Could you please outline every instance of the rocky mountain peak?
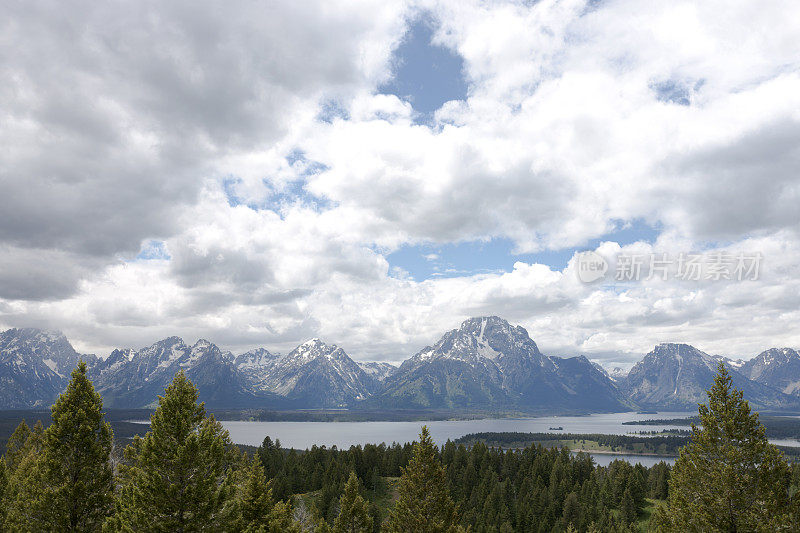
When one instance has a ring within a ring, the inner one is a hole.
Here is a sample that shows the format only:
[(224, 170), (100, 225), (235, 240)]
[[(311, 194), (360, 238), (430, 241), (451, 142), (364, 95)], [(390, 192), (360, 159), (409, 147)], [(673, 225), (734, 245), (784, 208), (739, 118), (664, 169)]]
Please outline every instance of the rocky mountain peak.
[(154, 343), (152, 346), (164, 347), (168, 347), (176, 345), (185, 345), (185, 344), (182, 338), (178, 336), (171, 336), (160, 340)]
[(200, 350), (207, 349), (215, 345), (209, 341), (205, 339), (198, 339), (191, 349), (196, 350), (194, 349)]
[(241, 354), (235, 357), (234, 361), (237, 367), (241, 369), (261, 368), (271, 364), (281, 356), (271, 353), (270, 351), (264, 348), (257, 348)]
[(751, 379), (778, 389), (785, 393), (800, 396), (800, 354), (792, 348), (772, 348), (762, 352), (742, 365), (741, 372)]
[(34, 328), (12, 328), (0, 334), (0, 360), (7, 360), (12, 359), (18, 364), (43, 363), (52, 371), (60, 376), (69, 376), (72, 370), (82, 357), (89, 362), (96, 360), (95, 356), (87, 355), (83, 356), (76, 351), (63, 333), (59, 331), (50, 331)]
[(446, 359), (463, 361), (473, 365), (484, 365), (488, 361), (500, 363), (507, 359), (519, 359), (532, 360), (544, 365), (550, 362), (539, 352), (538, 348), (525, 329), (519, 326), (513, 326), (503, 319), (494, 316), (476, 317), (465, 320), (458, 329), (449, 331), (434, 345), (423, 349), (411, 359), (412, 365), (439, 359)]
[(344, 352), (337, 345), (328, 345), (317, 338), (313, 338), (301, 344), (293, 350), (287, 356), (288, 359), (298, 359), (306, 361), (312, 360), (322, 356), (329, 358), (340, 358)]

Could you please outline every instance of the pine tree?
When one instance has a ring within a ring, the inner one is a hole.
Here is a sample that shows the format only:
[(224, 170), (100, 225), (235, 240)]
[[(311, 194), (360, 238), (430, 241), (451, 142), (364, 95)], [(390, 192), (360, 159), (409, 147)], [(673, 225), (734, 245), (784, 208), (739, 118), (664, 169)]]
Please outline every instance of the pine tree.
[[(113, 482), (109, 459), (113, 438), (110, 426), (103, 420), (102, 400), (86, 376), (87, 366), (82, 360), (72, 374), (70, 383), (51, 408), (52, 424), (43, 432), (40, 422), (31, 433), (21, 424), (16, 431), (11, 455), (15, 466), (11, 484), (12, 500), (7, 518), (9, 529), (44, 531), (99, 531), (111, 510)], [(19, 445), (26, 434), (25, 445)]]
[(52, 424), (45, 430), (44, 451), (42, 468), (46, 488), (44, 501), (53, 531), (99, 531), (112, 508), (113, 483), (111, 467), (109, 461), (113, 439), (111, 427), (103, 418), (101, 398), (86, 375), (87, 368), (85, 362), (81, 361), (72, 373), (70, 382), (65, 392), (61, 394), (51, 409)]
[(621, 499), (620, 508), (620, 513), (625, 522), (629, 524), (636, 522), (638, 514), (638, 510), (630, 489), (626, 488)]
[[(32, 430), (25, 426), (19, 433), (14, 457), (15, 467), (9, 473), (5, 491), (6, 511), (4, 530), (19, 532), (36, 532), (48, 530), (49, 524), (42, 501), (45, 489), (42, 465), (43, 465), (44, 430), (41, 421), (37, 421)], [(26, 436), (24, 443), (20, 444), (22, 435)]]
[(757, 413), (752, 413), (740, 390), (733, 389), (731, 377), (721, 362), (713, 386), (708, 392), (708, 405), (699, 405), (699, 415), (702, 427), (693, 426), (692, 440), (681, 451), (670, 476), (668, 506), (654, 519), (654, 528), (659, 530), (734, 531), (753, 531), (763, 529), (770, 520), (787, 513), (790, 506), (788, 491), (791, 473), (789, 466), (778, 449), (767, 441), (764, 427), (760, 424)]
[(0, 531), (4, 530), (4, 526), (7, 506), (6, 497), (6, 489), (8, 482), (8, 475), (5, 458), (0, 456)]
[(562, 517), (563, 515), (564, 524), (570, 526), (578, 526), (580, 515), (580, 506), (576, 492), (572, 492), (564, 499), (563, 512)]
[(253, 532), (283, 533), (300, 532), (299, 525), (293, 521), (291, 509), (287, 504), (280, 502), (276, 503), (272, 497), (272, 492), (267, 482), (263, 467), (260, 460), (256, 456), (248, 467), (244, 481), (239, 490), (238, 507), (238, 528), (242, 531), (249, 533)]
[(407, 467), (403, 468), (398, 490), (399, 498), (391, 512), (387, 525), (387, 531), (395, 533), (438, 533), (459, 531), (455, 506), (448, 491), (445, 471), (437, 459), (436, 449), (427, 427), (423, 425), (418, 442), (414, 444), (413, 453)]
[(360, 493), (360, 484), (358, 479), (354, 472), (351, 472), (347, 482), (339, 504), (340, 511), (334, 523), (333, 533), (371, 533), (373, 529), (373, 522), (368, 505)]
[(626, 489), (630, 492), (637, 515), (644, 506), (646, 496), (643, 481), (637, 470), (631, 470), (628, 475)]
[(233, 490), (228, 474), (234, 460), (231, 456), (229, 435), (213, 417), (206, 417), (204, 406), (197, 403), (198, 391), (181, 370), (158, 401), (158, 407), (151, 417), (151, 430), (142, 438), (137, 437), (125, 452), (128, 464), (121, 467), (121, 489), (117, 498), (116, 513), (106, 526), (109, 531), (167, 531), (186, 532), (230, 529), (230, 514), (223, 511), (229, 508)]
[(27, 452), (25, 446), (31, 431), (24, 418), (17, 427), (7, 442), (6, 447), (5, 458), (8, 470), (11, 474), (14, 472), (24, 456)]

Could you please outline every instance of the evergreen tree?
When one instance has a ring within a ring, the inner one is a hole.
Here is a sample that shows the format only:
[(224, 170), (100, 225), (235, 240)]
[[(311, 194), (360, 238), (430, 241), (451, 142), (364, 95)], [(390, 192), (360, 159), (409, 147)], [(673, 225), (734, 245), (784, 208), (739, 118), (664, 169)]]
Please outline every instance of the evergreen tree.
[(239, 522), (238, 528), (247, 533), (263, 532), (267, 533), (300, 532), (299, 525), (292, 520), (291, 507), (282, 502), (276, 503), (272, 497), (272, 492), (268, 485), (260, 460), (256, 457), (250, 464), (240, 491), (238, 502)]
[[(39, 423), (31, 433), (21, 423), (15, 434), (11, 452), (15, 467), (11, 484), (11, 503), (7, 519), (8, 529), (17, 530), (48, 531), (99, 531), (111, 510), (113, 487), (112, 473), (109, 459), (113, 438), (110, 426), (103, 420), (102, 400), (86, 376), (87, 366), (82, 360), (72, 374), (70, 383), (51, 408), (52, 424), (44, 431)], [(26, 434), (25, 445), (19, 445)]]
[(651, 468), (649, 474), (648, 481), (650, 496), (655, 499), (666, 499), (668, 495), (669, 466), (665, 462), (661, 461)]
[(394, 533), (438, 533), (458, 531), (456, 509), (448, 491), (445, 471), (437, 459), (437, 452), (427, 427), (423, 426), (418, 441), (414, 446), (413, 454), (407, 467), (403, 469), (398, 490), (400, 496), (391, 512), (387, 525), (387, 530)]
[(625, 522), (629, 524), (636, 522), (638, 514), (638, 510), (633, 496), (630, 489), (626, 488), (621, 499), (620, 508), (620, 513)]
[(757, 413), (752, 413), (740, 390), (733, 389), (731, 377), (721, 362), (713, 386), (708, 392), (708, 405), (699, 405), (699, 416), (702, 427), (692, 426), (693, 433), (691, 442), (681, 450), (670, 477), (668, 504), (664, 511), (658, 513), (654, 526), (658, 530), (728, 531), (732, 532), (762, 530), (775, 517), (787, 514), (790, 506), (788, 491), (791, 473), (788, 464), (776, 447), (768, 443), (764, 427), (760, 424)]
[(8, 482), (8, 475), (5, 458), (0, 456), (0, 531), (4, 530), (4, 526), (7, 506), (6, 499), (6, 489)]
[(572, 492), (565, 498), (563, 508), (563, 516), (564, 524), (572, 527), (578, 525), (580, 517), (580, 506), (577, 494)]
[(339, 504), (340, 511), (334, 523), (333, 533), (371, 533), (373, 530), (373, 519), (370, 513), (369, 506), (360, 493), (360, 486), (359, 481), (355, 473), (351, 472), (347, 482)]
[(101, 398), (86, 375), (87, 368), (85, 362), (81, 361), (72, 373), (70, 382), (65, 392), (61, 394), (51, 409), (52, 424), (45, 430), (44, 451), (42, 462), (45, 490), (42, 500), (49, 518), (50, 527), (55, 531), (99, 531), (112, 508), (113, 482), (111, 467), (109, 462), (113, 439), (111, 427), (103, 418)]
[(197, 403), (198, 391), (181, 370), (158, 401), (158, 406), (151, 418), (151, 428), (143, 438), (138, 438), (124, 451), (128, 464), (121, 467), (121, 489), (118, 494), (116, 515), (108, 523), (108, 530), (135, 531), (174, 531), (179, 532), (228, 530), (232, 519), (225, 509), (230, 507), (233, 488), (228, 476), (232, 461), (228, 434), (213, 417), (206, 417), (204, 406)]
[(637, 470), (631, 470), (627, 478), (626, 490), (630, 492), (637, 515), (644, 506), (646, 495), (645, 493), (644, 484), (641, 476)]
[(27, 452), (25, 446), (31, 433), (31, 431), (24, 418), (17, 427), (7, 442), (6, 447), (5, 458), (8, 470), (11, 474), (14, 472), (24, 456)]
[(37, 422), (31, 431), (26, 425), (18, 436), (26, 435), (25, 441), (16, 448), (17, 452), (14, 457), (16, 464), (13, 470), (9, 470), (8, 480), (6, 485), (5, 496), (6, 505), (4, 530), (18, 532), (32, 532), (47, 531), (50, 527), (42, 500), (45, 489), (43, 478), (42, 464), (44, 441), (44, 431), (41, 421)]

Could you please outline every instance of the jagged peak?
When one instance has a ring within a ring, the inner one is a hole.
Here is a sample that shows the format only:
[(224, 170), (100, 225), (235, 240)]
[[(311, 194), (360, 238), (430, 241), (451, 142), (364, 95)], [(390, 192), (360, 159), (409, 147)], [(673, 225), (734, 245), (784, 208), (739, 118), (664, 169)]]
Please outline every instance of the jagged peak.
[(409, 364), (403, 364), (407, 368), (422, 362), (438, 360), (458, 360), (474, 365), (499, 364), (503, 366), (506, 359), (510, 361), (520, 358), (536, 361), (539, 365), (552, 367), (553, 363), (539, 351), (537, 346), (523, 327), (511, 324), (498, 316), (478, 316), (463, 321), (459, 329), (454, 329), (447, 332), (432, 346), (426, 346), (411, 358)]
[(13, 328), (8, 331), (13, 331), (17, 332), (22, 335), (27, 336), (36, 336), (56, 338), (66, 338), (62, 331), (54, 329), (37, 328), (31, 327), (27, 327), (25, 328)]
[(318, 338), (314, 338), (302, 343), (289, 353), (288, 358), (300, 358), (306, 360), (310, 360), (322, 356), (329, 358), (340, 357), (347, 354), (335, 344), (327, 344)]
[(757, 357), (764, 359), (775, 358), (779, 358), (782, 360), (787, 361), (791, 359), (800, 358), (800, 354), (796, 350), (786, 347), (781, 348), (771, 348), (764, 351), (760, 353)]
[(704, 352), (689, 344), (685, 343), (664, 342), (657, 345), (648, 355), (681, 357), (686, 356), (698, 356), (703, 359), (711, 361), (712, 357)]
[(459, 329), (468, 329), (476, 325), (503, 325), (511, 327), (511, 324), (503, 318), (493, 315), (473, 317), (464, 320)]
[(198, 339), (194, 345), (193, 344), (192, 349), (199, 349), (208, 348), (214, 346), (215, 348), (215, 345), (211, 342), (205, 339)]
[(294, 349), (305, 348), (312, 348), (320, 346), (328, 346), (317, 337), (310, 339), (303, 342)]
[(29, 327), (24, 328), (12, 328), (3, 332), (3, 337), (12, 338), (28, 341), (42, 342), (47, 344), (62, 343), (70, 344), (66, 336), (59, 330), (53, 330)]
[(152, 346), (172, 346), (178, 344), (185, 344), (183, 339), (178, 336), (171, 336), (166, 338), (165, 338), (155, 342)]
[(656, 345), (655, 349), (678, 350), (687, 350), (685, 349), (697, 350), (695, 347), (687, 343), (671, 342), (662, 342)]

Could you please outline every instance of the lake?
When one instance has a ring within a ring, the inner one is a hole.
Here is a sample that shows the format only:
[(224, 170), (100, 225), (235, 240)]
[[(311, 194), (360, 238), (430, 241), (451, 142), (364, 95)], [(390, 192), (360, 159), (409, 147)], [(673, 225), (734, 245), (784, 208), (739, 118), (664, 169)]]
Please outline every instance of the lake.
[[(634, 434), (639, 431), (651, 431), (665, 429), (689, 429), (685, 426), (653, 425), (623, 425), (623, 422), (656, 419), (682, 418), (696, 415), (696, 412), (664, 411), (656, 413), (642, 414), (634, 412), (596, 414), (583, 416), (553, 416), (545, 417), (431, 421), (301, 422), (221, 421), (234, 443), (255, 446), (259, 446), (266, 436), (281, 440), (281, 446), (304, 450), (314, 445), (332, 447), (347, 448), (353, 445), (372, 443), (406, 443), (416, 439), (422, 425), (427, 425), (435, 442), (440, 445), (470, 433), (491, 432), (580, 433), (591, 433), (621, 435)], [(633, 463), (639, 462), (646, 466), (651, 466), (662, 460), (673, 463), (675, 458), (621, 454), (591, 453), (597, 464), (606, 465), (615, 459), (623, 459)], [(800, 441), (792, 439), (769, 439), (773, 444), (800, 447)], [(552, 427), (563, 427), (561, 431), (549, 429)]]
[[(416, 439), (422, 425), (427, 425), (435, 442), (440, 445), (470, 433), (488, 432), (594, 433), (623, 435), (637, 431), (651, 431), (666, 428), (679, 428), (675, 426), (622, 425), (623, 422), (659, 418), (678, 418), (693, 416), (693, 412), (670, 412), (654, 414), (639, 414), (635, 412), (597, 414), (582, 416), (557, 416), (515, 419), (510, 418), (466, 420), (401, 422), (383, 421), (361, 422), (282, 422), (222, 421), (223, 426), (229, 431), (232, 441), (238, 444), (259, 446), (266, 436), (280, 440), (283, 447), (306, 449), (313, 445), (344, 448), (359, 444), (391, 442), (405, 443)], [(663, 458), (631, 455), (592, 454), (598, 464), (606, 464), (615, 459), (622, 459), (650, 466)], [(562, 427), (563, 431), (550, 430), (551, 427)]]

